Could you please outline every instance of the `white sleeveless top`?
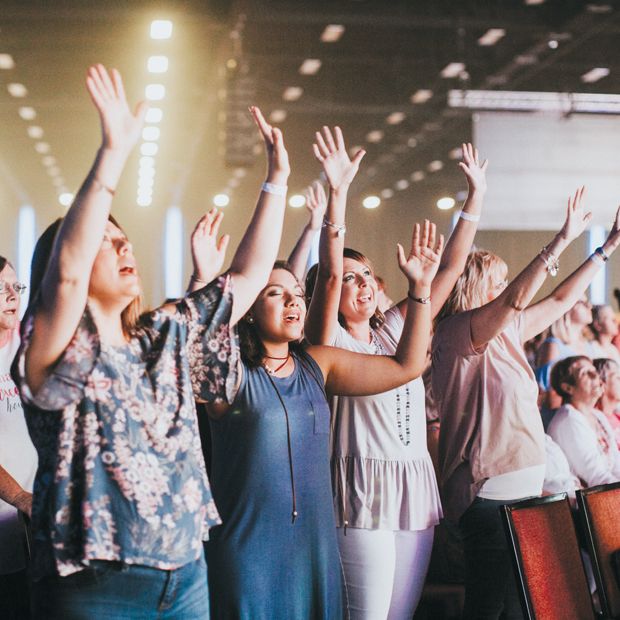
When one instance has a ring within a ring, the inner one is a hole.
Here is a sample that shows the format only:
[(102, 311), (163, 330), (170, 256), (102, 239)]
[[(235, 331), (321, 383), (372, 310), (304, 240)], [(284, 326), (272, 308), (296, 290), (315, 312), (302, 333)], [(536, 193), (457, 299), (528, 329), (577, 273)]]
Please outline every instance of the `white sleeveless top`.
[[(331, 402), (332, 416), (332, 481), (337, 525), (367, 529), (402, 530), (421, 530), (437, 524), (442, 516), (442, 511), (435, 473), (427, 447), (424, 385), (420, 377), (402, 386), (377, 395), (357, 397), (334, 397)], [(404, 325), (400, 311), (395, 307), (386, 312), (384, 325), (372, 332), (372, 343), (365, 343), (354, 338), (339, 325), (331, 345), (359, 353), (391, 355), (395, 353)]]

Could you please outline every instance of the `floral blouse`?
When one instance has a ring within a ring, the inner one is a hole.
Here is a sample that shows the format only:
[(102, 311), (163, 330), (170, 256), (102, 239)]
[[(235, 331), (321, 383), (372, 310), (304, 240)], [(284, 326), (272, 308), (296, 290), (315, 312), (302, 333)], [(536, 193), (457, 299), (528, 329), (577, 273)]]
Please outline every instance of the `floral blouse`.
[(178, 302), (173, 312), (157, 310), (143, 316), (139, 330), (126, 346), (115, 347), (102, 344), (90, 313), (87, 308), (69, 345), (36, 396), (32, 395), (24, 379), (25, 356), (32, 336), (32, 315), (22, 323), (22, 344), (12, 370), (21, 391), (29, 430), (40, 459), (35, 481), (32, 520), (34, 537), (33, 574), (35, 579), (54, 573), (65, 576), (85, 568), (92, 559), (120, 561), (163, 569), (174, 569), (198, 558), (209, 528), (221, 522), (211, 494), (200, 443), (194, 398), (210, 401), (231, 397), (236, 380), (238, 351), (235, 334), (229, 327), (232, 304), (231, 279), (222, 277)]

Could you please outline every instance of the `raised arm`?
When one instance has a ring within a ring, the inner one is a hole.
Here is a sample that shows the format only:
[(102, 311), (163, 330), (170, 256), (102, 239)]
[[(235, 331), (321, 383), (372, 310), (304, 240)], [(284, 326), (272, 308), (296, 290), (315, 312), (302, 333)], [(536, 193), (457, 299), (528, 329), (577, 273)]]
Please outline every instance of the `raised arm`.
[(535, 257), (495, 299), (473, 311), (471, 321), (472, 342), (476, 348), (480, 348), (499, 334), (524, 311), (544, 281), (548, 273), (553, 273), (555, 263), (567, 246), (583, 232), (591, 218), (591, 213), (584, 211), (582, 198), (585, 190), (582, 186), (568, 202), (566, 221), (562, 228), (548, 245)]
[(328, 127), (323, 127), (323, 133), (315, 132), (316, 141), (313, 146), (315, 156), (322, 163), (329, 185), (329, 198), (319, 244), (319, 264), (316, 282), (306, 320), (305, 335), (309, 342), (320, 344), (327, 344), (332, 342), (338, 322), (338, 310), (340, 299), (342, 280), (346, 203), (348, 189), (358, 170), (365, 151), (360, 149), (351, 161), (347, 152), (340, 127), (335, 127), (333, 135)]
[[(462, 160), (459, 165), (466, 178), (468, 186), (468, 194), (457, 223), (449, 238), (444, 251), (438, 272), (432, 283), (432, 291), (431, 312), (433, 318), (438, 314), (451, 292), (457, 280), (462, 273), (476, 233), (484, 199), (487, 189), (486, 172), (488, 165), (488, 159), (481, 164), (478, 151), (470, 142), (462, 145)], [(407, 299), (403, 299), (397, 306), (404, 316), (407, 306)]]
[(534, 337), (548, 327), (574, 306), (601, 267), (616, 249), (620, 243), (620, 206), (606, 240), (599, 250), (585, 260), (580, 267), (558, 285), (550, 295), (539, 302), (526, 309), (525, 314), (525, 324), (524, 341)]
[(320, 232), (327, 205), (327, 199), (322, 184), (318, 181), (316, 181), (307, 188), (305, 193), (306, 199), (306, 207), (310, 215), (309, 220), (305, 227), (289, 257), (288, 262), (294, 274), (298, 281), (303, 282), (306, 273), (306, 269), (311, 250), (316, 236)]
[(87, 89), (100, 117), (102, 134), (102, 142), (91, 169), (61, 225), (40, 290), (40, 297), (35, 316), (35, 328), (26, 360), (26, 377), (31, 390), (36, 391), (71, 340), (86, 306), (90, 276), (94, 261), (102, 243), (114, 193), (128, 156), (139, 138), (147, 107), (141, 102), (133, 113), (128, 105), (119, 71), (113, 70), (109, 73), (101, 64), (88, 69), (86, 81)]
[(224, 214), (213, 208), (199, 220), (191, 236), (191, 247), (193, 267), (193, 272), (190, 278), (187, 292), (190, 293), (201, 288), (214, 279), (222, 269), (230, 237), (228, 234), (222, 236), (218, 241), (217, 237)]
[(443, 235), (436, 241), (436, 226), (426, 221), (421, 232), (419, 223), (414, 228), (411, 250), (406, 257), (402, 247), (398, 245), (398, 260), (400, 269), (408, 279), (409, 286), (407, 315), (401, 338), (394, 356), (365, 355), (331, 347), (311, 347), (310, 352), (317, 360), (326, 378), (326, 388), (331, 394), (352, 395), (363, 395), (379, 393), (403, 384), (422, 374), (425, 367), (427, 348), (431, 330), (431, 284), (439, 266), (443, 244)]
[(286, 199), (287, 185), (290, 169), (288, 157), (281, 131), (267, 123), (258, 107), (252, 107), (251, 112), (265, 143), (267, 158), (267, 174), (253, 216), (232, 260), (230, 271), (234, 284), (234, 297), (231, 321), (233, 325), (245, 314), (267, 282), (278, 252), (281, 238)]

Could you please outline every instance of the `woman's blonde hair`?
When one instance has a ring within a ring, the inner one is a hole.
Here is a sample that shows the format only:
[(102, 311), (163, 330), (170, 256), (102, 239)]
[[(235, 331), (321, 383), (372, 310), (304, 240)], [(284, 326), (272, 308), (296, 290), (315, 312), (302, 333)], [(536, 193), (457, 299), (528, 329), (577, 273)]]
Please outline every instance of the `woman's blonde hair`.
[(485, 250), (474, 250), (468, 256), (463, 273), (459, 277), (453, 289), (437, 317), (435, 323), (455, 314), (480, 307), (487, 303), (489, 290), (493, 284), (493, 275), (505, 278), (507, 271), (507, 267), (504, 261), (496, 255)]

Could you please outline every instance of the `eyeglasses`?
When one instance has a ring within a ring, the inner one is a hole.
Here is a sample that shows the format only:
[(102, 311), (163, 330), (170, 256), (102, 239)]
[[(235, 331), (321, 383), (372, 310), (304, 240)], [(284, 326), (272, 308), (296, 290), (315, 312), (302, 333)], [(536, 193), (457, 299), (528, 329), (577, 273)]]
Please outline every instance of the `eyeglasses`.
[(24, 283), (16, 282), (10, 284), (0, 279), (0, 294), (8, 293), (12, 289), (18, 295), (22, 295), (26, 291), (27, 287)]

